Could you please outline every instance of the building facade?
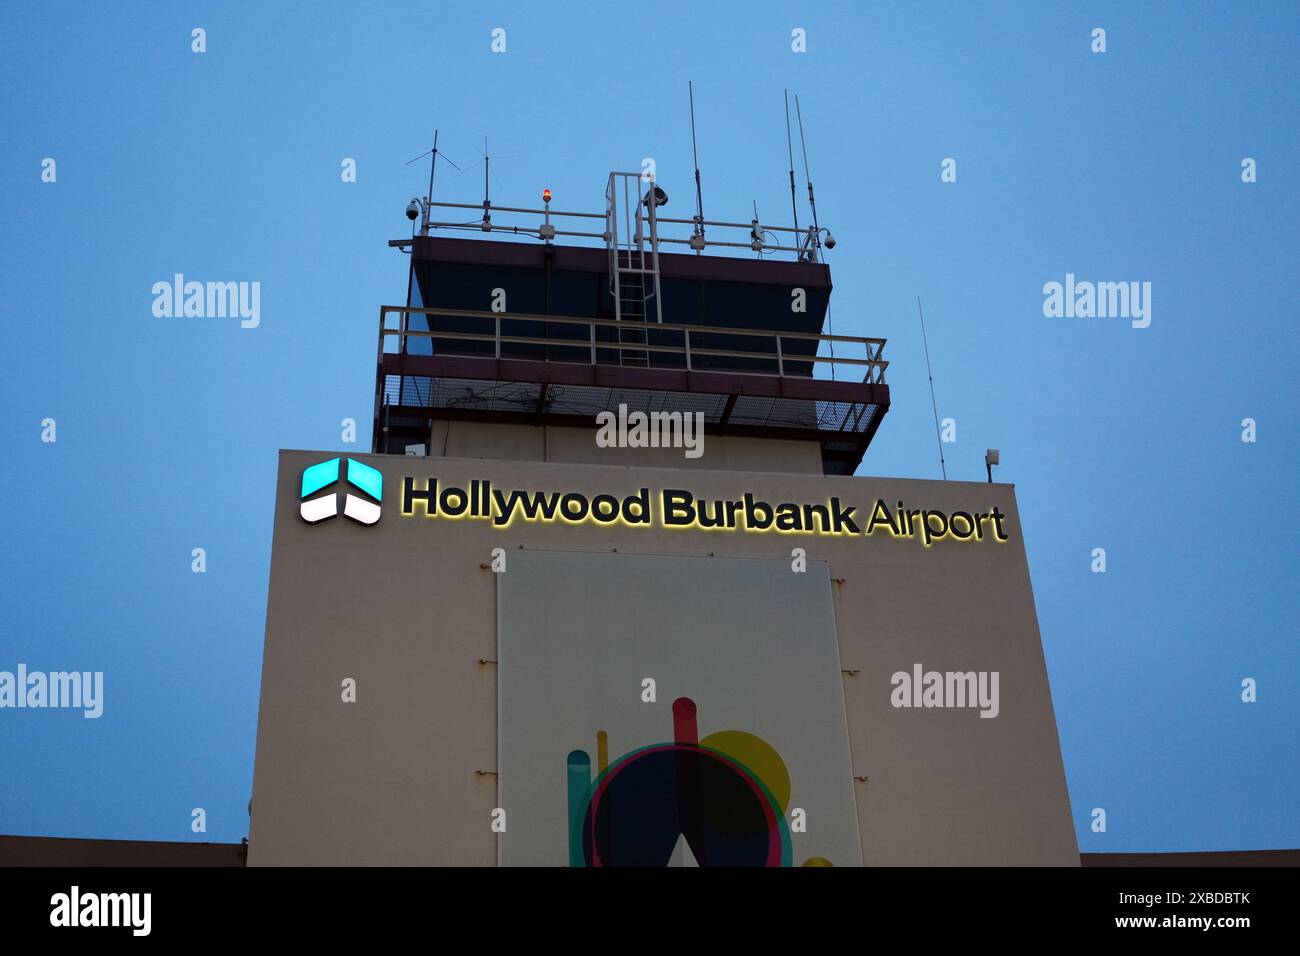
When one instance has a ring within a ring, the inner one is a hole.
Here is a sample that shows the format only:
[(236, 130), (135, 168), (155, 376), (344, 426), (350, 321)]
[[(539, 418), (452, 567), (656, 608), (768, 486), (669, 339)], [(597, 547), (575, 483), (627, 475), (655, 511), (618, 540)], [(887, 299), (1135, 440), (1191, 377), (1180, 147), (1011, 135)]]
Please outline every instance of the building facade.
[[(854, 477), (889, 402), (880, 340), (827, 337), (822, 329), (831, 282), (814, 235), (790, 262), (660, 253), (647, 199), (625, 216), (638, 230), (625, 248), (608, 238), (621, 227), (607, 204), (606, 250), (485, 241), (418, 238), (396, 244), (412, 254), (408, 305), (381, 310), (373, 454), (283, 450), (280, 455), (248, 865), (1078, 865), (1079, 858), (1014, 488), (1005, 484)], [(834, 378), (820, 367), (827, 343), (840, 346)], [(664, 441), (644, 440), (660, 424)]]

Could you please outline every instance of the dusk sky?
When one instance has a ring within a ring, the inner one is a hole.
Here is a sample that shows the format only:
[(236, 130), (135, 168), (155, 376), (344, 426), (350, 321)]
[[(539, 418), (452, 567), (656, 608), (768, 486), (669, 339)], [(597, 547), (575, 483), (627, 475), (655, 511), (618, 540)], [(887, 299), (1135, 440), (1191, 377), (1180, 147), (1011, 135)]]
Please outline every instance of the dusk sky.
[[(984, 449), (1001, 449), (995, 480), (1015, 483), (1081, 852), (1300, 847), (1299, 553), (1286, 500), (1300, 467), (1297, 198), (1300, 6), (1293, 3), (1016, 3), (636, 4), (562, 13), (535, 3), (3, 5), (0, 15), (3, 368), (0, 384), (0, 474), (10, 495), (0, 543), (0, 669), (103, 671), (104, 712), (0, 709), (0, 834), (236, 842), (247, 835), (278, 449), (369, 451), (378, 306), (404, 301), (408, 260), (385, 243), (411, 234), (402, 209), (426, 187), (431, 136), (465, 172), (440, 167), (435, 199), (481, 202), (485, 136), (493, 156), (493, 202), (534, 206), (548, 186), (557, 208), (601, 212), (606, 174), (653, 158), (673, 216), (691, 215), (693, 184), (687, 80), (693, 80), (705, 211), (709, 218), (790, 222), (783, 89), (799, 95), (820, 222), (832, 230), (833, 331), (886, 338), (892, 406), (857, 474), (939, 479), (941, 473), (916, 298), (923, 300), (939, 417), (954, 419), (956, 441), (943, 446), (950, 479), (984, 481)], [(260, 282), (260, 321), (154, 316), (152, 287), (180, 273), (190, 280)], [(1148, 319), (1046, 316), (1044, 285), (1075, 281), (1149, 283)], [(192, 808), (206, 808), (207, 833), (191, 832)], [(1106, 808), (1107, 833), (1089, 829), (1094, 807)], [(191, 573), (192, 549), (206, 550), (207, 573)], [(342, 442), (340, 421), (357, 420), (357, 443)], [(206, 30), (206, 52), (192, 51), (193, 29)], [(505, 30), (505, 52), (491, 51), (493, 29)], [(806, 52), (792, 51), (793, 30), (805, 30)], [(955, 160), (956, 181), (941, 180), (943, 160)]]

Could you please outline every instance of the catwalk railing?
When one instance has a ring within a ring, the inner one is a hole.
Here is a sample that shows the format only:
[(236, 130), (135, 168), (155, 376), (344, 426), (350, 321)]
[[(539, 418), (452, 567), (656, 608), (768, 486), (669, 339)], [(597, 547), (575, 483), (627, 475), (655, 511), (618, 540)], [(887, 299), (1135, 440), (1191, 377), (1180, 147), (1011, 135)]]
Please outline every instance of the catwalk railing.
[[(693, 371), (696, 358), (744, 359), (771, 365), (771, 369), (726, 370), (730, 374), (809, 379), (809, 374), (787, 373), (787, 362), (800, 366), (829, 367), (833, 378), (836, 367), (865, 369), (862, 383), (884, 384), (888, 361), (881, 358), (886, 339), (868, 337), (729, 327), (631, 322), (607, 319), (381, 305), (377, 362), (382, 365), (385, 354), (409, 355), (411, 340), (437, 340), (448, 354), (501, 359), (503, 345), (543, 346), (583, 355), (583, 359), (546, 357), (547, 362), (596, 366), (610, 364), (598, 361), (599, 353), (630, 352), (679, 356), (687, 372)], [(585, 337), (566, 338), (502, 333), (502, 322), (535, 323), (543, 327), (564, 326), (586, 331)], [(599, 328), (652, 333), (661, 342), (679, 332), (680, 343), (657, 344), (600, 339), (596, 335)], [(703, 336), (741, 337), (759, 342), (760, 349), (720, 349), (691, 345)], [(467, 332), (432, 328), (438, 318), (491, 322), (491, 332)], [(863, 357), (820, 355), (823, 342), (832, 351), (836, 345), (861, 347)], [(491, 357), (476, 349), (461, 353), (444, 345), (456, 341), (492, 346)], [(813, 351), (788, 353), (785, 343), (817, 343)], [(429, 330), (409, 328), (411, 315), (428, 316)], [(390, 324), (390, 316), (398, 316), (395, 326)], [(386, 346), (395, 339), (395, 347), (390, 351)]]

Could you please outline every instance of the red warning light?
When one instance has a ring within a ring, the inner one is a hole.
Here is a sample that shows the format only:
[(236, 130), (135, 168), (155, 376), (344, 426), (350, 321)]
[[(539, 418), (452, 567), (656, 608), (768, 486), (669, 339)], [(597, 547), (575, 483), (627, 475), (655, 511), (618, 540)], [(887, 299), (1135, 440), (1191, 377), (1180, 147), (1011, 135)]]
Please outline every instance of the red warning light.
[(543, 192), (543, 201), (548, 204), (551, 200), (551, 191), (549, 188), (545, 188)]

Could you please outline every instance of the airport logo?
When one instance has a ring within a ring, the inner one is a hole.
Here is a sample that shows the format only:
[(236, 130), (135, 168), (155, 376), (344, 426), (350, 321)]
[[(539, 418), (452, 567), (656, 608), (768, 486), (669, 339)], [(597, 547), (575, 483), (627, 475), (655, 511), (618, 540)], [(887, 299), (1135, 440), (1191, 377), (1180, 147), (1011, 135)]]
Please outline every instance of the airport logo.
[[(383, 478), (379, 471), (354, 459), (335, 458), (309, 467), (302, 474), (300, 516), (307, 522), (313, 524), (335, 517), (339, 512), (339, 497), (344, 497), (343, 512), (345, 516), (365, 525), (374, 525), (380, 520)], [(334, 486), (338, 484), (341, 476), (341, 465), (346, 462), (346, 488), (336, 491)]]

